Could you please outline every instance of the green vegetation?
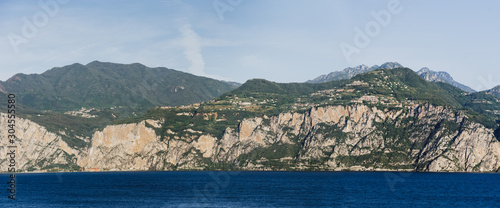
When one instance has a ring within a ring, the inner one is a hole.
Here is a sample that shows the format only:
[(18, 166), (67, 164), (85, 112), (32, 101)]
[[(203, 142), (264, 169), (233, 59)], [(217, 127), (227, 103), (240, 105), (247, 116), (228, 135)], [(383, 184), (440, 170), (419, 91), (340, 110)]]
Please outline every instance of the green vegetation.
[[(293, 103), (300, 103), (319, 104), (319, 106), (330, 105), (343, 105), (352, 104), (352, 100), (368, 95), (389, 98), (393, 98), (400, 103), (412, 102), (417, 104), (428, 103), (438, 106), (449, 106), (459, 110), (465, 110), (472, 120), (482, 124), (488, 128), (497, 129), (500, 118), (500, 103), (497, 98), (492, 95), (481, 92), (469, 94), (447, 83), (439, 82), (428, 82), (412, 70), (405, 68), (399, 68), (395, 69), (380, 69), (358, 75), (349, 80), (335, 81), (317, 84), (303, 83), (280, 84), (262, 80), (250, 80), (239, 88), (222, 96), (235, 95), (242, 97), (266, 98), (274, 98), (280, 101), (275, 109), (280, 112), (289, 111)], [(355, 91), (349, 92), (345, 91), (334, 96), (326, 96), (322, 94), (315, 95), (312, 93), (328, 89), (352, 89)], [(375, 105), (380, 109), (387, 109), (391, 105), (376, 103), (377, 104), (364, 103), (368, 105)], [(353, 81), (358, 81), (363, 84), (356, 85), (352, 85)], [(301, 97), (300, 102), (297, 98)]]
[(319, 123), (318, 125), (317, 123), (317, 128), (315, 132), (315, 134), (320, 134), (324, 136), (322, 137), (329, 138), (336, 138), (338, 142), (343, 143), (344, 143), (347, 138), (348, 137), (346, 133), (342, 132), (342, 131), (338, 126), (334, 125), (330, 125), (323, 123)]
[[(164, 109), (156, 108), (150, 110), (142, 116), (126, 120), (121, 120), (114, 123), (133, 122), (151, 118), (165, 121), (160, 129), (156, 129), (162, 139), (193, 135), (197, 132), (207, 133), (220, 138), (228, 127), (236, 129), (240, 121), (246, 118), (272, 116), (285, 112), (298, 112), (303, 113), (316, 106), (341, 105), (355, 104), (361, 97), (369, 95), (377, 98), (378, 102), (363, 101), (362, 103), (369, 106), (374, 106), (381, 110), (407, 111), (407, 108), (399, 105), (421, 104), (428, 103), (439, 106), (447, 106), (460, 110), (465, 110), (472, 120), (481, 123), (489, 128), (498, 128), (497, 119), (493, 112), (500, 104), (495, 97), (484, 93), (477, 93), (469, 94), (457, 88), (445, 83), (435, 82), (428, 82), (410, 69), (402, 68), (398, 69), (381, 69), (358, 75), (350, 80), (335, 81), (317, 84), (305, 83), (292, 83), (288, 84), (276, 83), (260, 79), (249, 80), (237, 89), (226, 93), (212, 101), (193, 106)], [(407, 148), (410, 143), (408, 138), (411, 131), (408, 127), (398, 127), (393, 123), (387, 121), (376, 124), (386, 138), (396, 141), (399, 147), (389, 147), (401, 150)], [(320, 132), (328, 137), (333, 137), (345, 140), (346, 134), (336, 129), (329, 128), (326, 132)], [(451, 133), (456, 127), (451, 124), (447, 124)], [(263, 119), (264, 123), (269, 123), (269, 119)], [(325, 131), (327, 128), (321, 128), (317, 131)], [(167, 130), (174, 132), (174, 134), (167, 134)], [(403, 122), (415, 122), (409, 120)], [(299, 138), (291, 138), (298, 141)], [(500, 135), (500, 130), (496, 131)]]
[[(8, 92), (16, 95), (17, 115), (22, 118), (27, 118), (45, 127), (50, 131), (56, 133), (61, 132), (62, 139), (73, 147), (82, 147), (86, 146), (85, 142), (77, 137), (90, 138), (93, 133), (111, 123), (119, 123), (134, 122), (144, 118), (143, 114), (155, 106), (173, 106), (190, 104), (209, 100), (237, 87), (233, 84), (208, 78), (195, 76), (190, 74), (165, 68), (149, 68), (140, 64), (123, 64), (105, 63), (95, 61), (86, 65), (77, 64), (54, 68), (41, 74), (17, 74), (5, 82), (0, 82), (1, 86)], [(64, 114), (70, 111), (78, 111), (84, 108), (90, 110), (87, 117)], [(2, 91), (0, 101), (6, 103), (6, 96)], [(0, 105), (4, 112), (6, 105)]]
[(468, 112), (469, 116), (474, 120), (482, 124), (488, 128), (498, 128), (498, 124), (496, 124), (500, 122), (500, 103), (497, 98), (492, 95), (481, 92), (476, 92), (478, 93), (473, 93), (467, 96), (468, 100), (464, 103), (464, 107)]
[[(195, 139), (199, 136), (208, 134), (221, 139), (228, 127), (237, 131), (242, 120), (256, 117), (261, 118), (264, 126), (269, 126), (273, 116), (287, 112), (309, 113), (311, 108), (336, 105), (366, 105), (384, 111), (402, 112), (408, 115), (411, 106), (430, 104), (463, 111), (473, 121), (481, 123), (488, 128), (494, 129), (498, 139), (500, 135), (500, 102), (493, 95), (485, 93), (467, 93), (449, 84), (437, 82), (428, 82), (408, 68), (390, 69), (380, 69), (358, 75), (349, 80), (335, 81), (315, 84), (309, 83), (277, 83), (259, 79), (250, 80), (237, 89), (230, 91), (233, 85), (164, 68), (151, 69), (139, 64), (124, 65), (94, 62), (85, 66), (77, 64), (61, 68), (55, 68), (41, 75), (17, 75), (12, 79), (2, 84), (9, 90), (17, 89), (22, 116), (42, 125), (52, 132), (60, 132), (62, 137), (71, 147), (82, 148), (89, 144), (76, 137), (90, 138), (93, 133), (110, 124), (136, 123), (148, 119), (163, 121), (159, 128), (148, 124), (163, 141)], [(411, 158), (411, 150), (422, 148), (424, 144), (435, 142), (437, 132), (451, 135), (461, 130), (456, 122), (443, 120), (432, 126), (415, 125), (419, 120), (414, 117), (406, 118), (399, 117), (374, 121), (375, 131), (361, 138), (360, 143), (365, 142), (375, 134), (384, 138), (383, 148), (363, 155), (339, 156), (337, 162), (349, 166), (359, 165), (366, 167), (398, 169), (416, 168), (420, 170), (425, 164), (415, 167), (408, 164), (416, 158)], [(185, 154), (197, 154), (198, 162), (206, 170), (236, 170), (251, 163), (278, 170), (291, 170), (299, 164), (303, 164), (312, 170), (322, 169), (333, 153), (334, 145), (330, 144), (317, 152), (324, 153), (319, 158), (307, 159), (300, 158), (308, 132), (301, 130), (298, 136), (294, 135), (291, 127), (282, 127), (292, 144), (278, 143), (265, 147), (257, 147), (246, 154), (240, 155), (236, 162), (214, 162), (193, 148)], [(309, 139), (334, 138), (336, 143), (344, 143), (351, 137), (336, 125), (320, 122), (314, 129), (313, 135), (323, 135)], [(424, 128), (431, 130), (427, 141), (412, 141), (412, 137)], [(61, 113), (70, 110), (78, 110), (83, 107), (94, 108), (87, 111), (89, 118)], [(62, 168), (57, 165), (43, 167), (47, 169)], [(360, 147), (353, 143), (350, 153)], [(182, 105), (189, 106), (165, 107), (153, 106)], [(179, 164), (171, 165), (175, 170)], [(42, 165), (48, 161), (38, 161)], [(76, 168), (70, 165), (64, 168)], [(217, 96), (214, 100), (205, 102)]]
[(155, 106), (171, 106), (184, 105), (209, 100), (235, 88), (232, 84), (204, 77), (200, 77), (166, 68), (149, 68), (140, 64), (121, 64), (105, 63), (95, 61), (86, 65), (76, 64), (54, 68), (41, 74), (17, 74), (5, 82), (1, 82), (6, 91), (17, 94), (19, 103), (36, 110), (49, 110), (59, 112), (78, 110), (83, 107), (89, 108), (106, 109), (121, 106), (133, 109), (137, 112), (144, 112), (148, 109)]
[(41, 112), (32, 110), (27, 108), (25, 108), (20, 111), (22, 117), (30, 120), (45, 127), (49, 131), (59, 134), (64, 141), (71, 147), (76, 148), (80, 148), (85, 147), (89, 144), (82, 140), (77, 138), (78, 137), (90, 139), (90, 138), (95, 131), (100, 130), (110, 123), (115, 118), (109, 113), (103, 112), (99, 114), (100, 116), (92, 118), (87, 118), (48, 111)]
[[(352, 79), (372, 83), (378, 83), (378, 85), (367, 88), (360, 88), (360, 93), (380, 95), (391, 95), (401, 102), (408, 100), (415, 101), (418, 103), (429, 103), (438, 106), (449, 106), (459, 110), (465, 110), (470, 118), (474, 121), (482, 124), (488, 128), (494, 129), (498, 128), (497, 120), (500, 120), (500, 114), (498, 114), (498, 109), (500, 109), (500, 102), (492, 95), (481, 92), (473, 93), (469, 94), (449, 84), (440, 82), (428, 82), (410, 69), (403, 68), (390, 70), (384, 69), (358, 75)], [(497, 114), (495, 114), (495, 110), (497, 110)]]
[(269, 147), (264, 148), (262, 147), (258, 147), (246, 154), (242, 154), (238, 159), (240, 162), (240, 166), (244, 166), (248, 162), (256, 163), (257, 160), (265, 159), (268, 160), (278, 160), (285, 157), (296, 158), (300, 150), (300, 146), (297, 144), (274, 144)]
[(491, 94), (498, 98), (500, 98), (500, 85), (497, 86), (487, 91), (485, 91), (489, 94)]
[(369, 88), (360, 88), (364, 94), (387, 95), (391, 95), (399, 101), (413, 100), (416, 101), (422, 101), (430, 103), (439, 106), (447, 105), (445, 106), (461, 107), (460, 103), (453, 97), (458, 93), (464, 92), (446, 83), (428, 82), (410, 69), (404, 68), (400, 68), (398, 69), (382, 69), (363, 74), (358, 75), (351, 79), (374, 84)]
[(397, 169), (411, 169), (414, 167), (407, 165), (399, 165), (399, 163), (404, 164), (410, 162), (410, 159), (406, 153), (396, 152), (391, 152), (387, 153), (381, 152), (371, 152), (373, 153), (363, 155), (355, 156), (352, 155), (348, 156), (341, 156), (337, 157), (338, 161), (347, 166), (354, 166), (359, 165), (367, 168), (370, 167), (378, 168)]
[[(245, 118), (258, 116), (256, 113), (245, 111), (235, 112), (227, 110), (222, 110), (212, 111), (210, 106), (203, 106), (198, 108), (173, 108), (167, 109), (155, 108), (150, 110), (142, 116), (137, 119), (129, 119), (116, 121), (114, 124), (129, 122), (137, 122), (141, 120), (147, 119), (164, 120), (161, 128), (155, 128), (157, 135), (160, 135), (162, 140), (167, 139), (172, 139), (176, 136), (180, 136), (201, 135), (195, 132), (201, 132), (204, 134), (209, 134), (221, 139), (225, 129), (229, 127), (233, 128), (237, 128), (238, 122)], [(167, 129), (175, 133), (173, 134), (167, 133)]]

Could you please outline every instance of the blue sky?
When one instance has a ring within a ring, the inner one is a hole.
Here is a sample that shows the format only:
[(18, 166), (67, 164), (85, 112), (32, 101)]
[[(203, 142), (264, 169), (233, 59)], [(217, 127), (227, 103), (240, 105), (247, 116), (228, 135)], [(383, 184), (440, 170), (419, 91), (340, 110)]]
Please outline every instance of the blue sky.
[(152, 0), (148, 1), (50, 0), (30, 1), (9, 0), (0, 2), (0, 80), (5, 80), (17, 73), (41, 73), (51, 68), (76, 63), (86, 64), (94, 60), (122, 63), (133, 63), (138, 62), (150, 67), (161, 66), (213, 78), (241, 82), (254, 78), (262, 78), (278, 82), (303, 82), (323, 74), (362, 64), (370, 66), (395, 61), (415, 70), (426, 67), (436, 71), (447, 71), (457, 80), (477, 90), (484, 90), (500, 84), (499, 68), (500, 28), (500, 13), (494, 10), (500, 8), (500, 1), (446, 1), (414, 0), (342, 1), (255, 0)]

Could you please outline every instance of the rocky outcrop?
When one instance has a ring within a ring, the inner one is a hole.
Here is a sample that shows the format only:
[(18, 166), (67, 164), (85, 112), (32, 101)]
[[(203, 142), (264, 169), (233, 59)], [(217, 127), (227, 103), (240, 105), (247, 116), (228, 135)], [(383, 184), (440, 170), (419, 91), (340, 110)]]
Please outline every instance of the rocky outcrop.
[[(15, 122), (15, 147), (16, 156), (15, 160), (16, 164), (16, 169), (21, 170), (39, 170), (45, 168), (53, 168), (63, 170), (69, 169), (74, 166), (78, 155), (80, 155), (82, 150), (77, 150), (68, 146), (68, 144), (62, 139), (61, 135), (49, 131), (45, 128), (29, 120), (16, 117)], [(1, 137), (0, 144), (0, 153), (2, 156), (0, 160), (0, 171), (6, 172), (9, 164), (6, 157), (7, 153), (12, 149), (8, 148), (9, 144), (8, 136), (8, 120), (6, 114), (0, 113), (0, 133)]]
[(108, 169), (137, 170), (144, 170), (148, 162), (149, 156), (146, 154), (158, 152), (165, 149), (153, 129), (147, 128), (145, 126), (145, 121), (135, 124), (112, 125), (107, 127), (102, 131), (95, 132), (92, 137), (91, 147), (89, 148), (88, 153), (81, 155), (78, 164), (83, 167), (89, 168)]
[[(102, 131), (95, 132), (89, 148), (78, 151), (67, 146), (58, 135), (49, 132), (27, 120), (21, 120), (20, 136), (27, 138), (19, 142), (23, 167), (36, 169), (45, 166), (39, 163), (45, 158), (53, 163), (68, 164), (75, 157), (79, 166), (89, 170), (175, 170), (218, 169), (231, 168), (249, 170), (312, 170), (383, 170), (493, 172), (497, 172), (500, 167), (500, 142), (496, 139), (492, 130), (471, 121), (461, 112), (446, 107), (427, 105), (415, 105), (407, 107), (385, 108), (358, 104), (360, 105), (315, 107), (304, 113), (291, 112), (283, 113), (270, 117), (265, 116), (243, 119), (236, 128), (226, 128), (220, 138), (203, 132), (189, 129), (177, 133), (169, 129), (163, 129), (160, 121), (149, 120), (138, 123), (106, 126)], [(164, 137), (159, 137), (161, 130), (166, 132)], [(6, 167), (6, 161), (2, 159), (2, 167)], [(6, 122), (2, 116), (2, 125)], [(1, 149), (3, 155), (6, 149)]]
[(498, 98), (500, 98), (500, 85), (497, 86), (491, 89), (486, 91), (486, 93), (491, 94), (497, 97)]
[[(145, 123), (109, 126), (101, 132), (95, 133), (87, 159), (81, 159), (79, 165), (89, 168), (131, 170), (203, 169), (218, 164), (231, 164), (242, 169), (290, 169), (299, 170), (310, 169), (333, 170), (399, 170), (436, 171), (497, 171), (500, 166), (500, 144), (491, 130), (468, 120), (464, 114), (445, 107), (426, 105), (393, 109), (380, 109), (363, 105), (331, 106), (314, 108), (304, 113), (282, 113), (274, 117), (252, 118), (242, 120), (237, 128), (227, 128), (221, 139), (204, 133), (190, 130), (191, 136), (176, 136), (161, 141), (152, 129), (147, 128)], [(298, 151), (288, 151), (295, 147)], [(177, 133), (168, 130), (172, 135)], [(285, 151), (282, 155), (277, 153)]]
[(469, 87), (454, 80), (451, 75), (446, 72), (442, 71), (433, 71), (426, 67), (420, 69), (417, 73), (426, 80), (432, 82), (444, 82), (470, 93), (476, 92), (476, 91)]

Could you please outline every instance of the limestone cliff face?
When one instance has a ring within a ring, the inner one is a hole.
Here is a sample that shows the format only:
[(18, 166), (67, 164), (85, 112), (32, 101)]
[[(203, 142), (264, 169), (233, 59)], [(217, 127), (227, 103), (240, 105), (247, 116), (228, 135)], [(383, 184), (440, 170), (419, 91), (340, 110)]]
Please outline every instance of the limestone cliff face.
[(102, 169), (142, 170), (147, 169), (148, 159), (147, 154), (157, 152), (165, 149), (153, 130), (145, 127), (145, 121), (137, 124), (115, 125), (106, 127), (103, 131), (99, 131), (93, 134), (91, 145), (87, 153), (81, 155), (78, 164), (83, 167), (97, 168)]
[(161, 141), (159, 136), (156, 135), (154, 129), (146, 127), (146, 122), (153, 126), (158, 125), (157, 122), (149, 120), (131, 124), (113, 125), (107, 127), (102, 131), (94, 133), (89, 151), (81, 155), (79, 161), (79, 165), (88, 169), (111, 170), (146, 170), (169, 169), (180, 165), (185, 168), (190, 169), (200, 169), (203, 164), (196, 164), (196, 159), (206, 157), (208, 158), (214, 155), (217, 139), (208, 135), (203, 135), (196, 138), (180, 138), (167, 141)]
[[(415, 105), (411, 107), (385, 109), (364, 105), (314, 107), (305, 113), (283, 113), (270, 117), (256, 117), (242, 120), (236, 128), (226, 128), (220, 139), (204, 132), (188, 129), (177, 133), (167, 128), (165, 133), (168, 137), (161, 138), (157, 133), (161, 128), (161, 121), (146, 120), (139, 123), (106, 126), (102, 131), (95, 132), (88, 148), (77, 150), (69, 147), (59, 136), (32, 122), (24, 119), (18, 119), (19, 147), (19, 167), (37, 169), (57, 163), (69, 165), (76, 159), (77, 165), (88, 170), (147, 170), (220, 169), (226, 167), (250, 170), (275, 169), (302, 170), (310, 169), (329, 170), (405, 170), (428, 171), (461, 171), (472, 172), (489, 171), (498, 172), (500, 168), (500, 143), (495, 137), (493, 131), (471, 121), (462, 113), (446, 107), (427, 105)], [(2, 139), (1, 154), (6, 155), (6, 139)], [(1, 114), (0, 125), (6, 126), (6, 116)], [(2, 168), (7, 168), (7, 160), (2, 159)], [(6, 137), (6, 130), (0, 130), (2, 137)]]
[[(188, 129), (192, 136), (177, 136), (161, 141), (152, 129), (146, 127), (145, 121), (135, 124), (108, 126), (104, 131), (95, 133), (89, 153), (80, 160), (79, 165), (89, 168), (128, 170), (201, 169), (217, 163), (232, 164), (242, 169), (287, 169), (358, 170), (392, 170), (443, 171), (497, 171), (500, 167), (500, 144), (491, 130), (470, 121), (462, 113), (443, 107), (426, 105), (388, 110), (361, 105), (331, 106), (314, 108), (304, 113), (282, 113), (273, 117), (251, 118), (241, 121), (237, 128), (227, 128), (221, 138)], [(299, 151), (277, 154), (284, 149), (273, 149), (277, 147), (288, 149), (296, 147)], [(180, 133), (167, 130), (170, 134)], [(262, 151), (269, 148), (273, 151)], [(270, 163), (279, 165), (274, 167)]]
[[(29, 120), (20, 118), (15, 118), (15, 134), (17, 138), (15, 141), (16, 163), (16, 168), (19, 170), (38, 170), (49, 167), (64, 169), (68, 168), (74, 164), (76, 156), (80, 154), (82, 150), (77, 150), (68, 146), (66, 142), (62, 140), (61, 136), (55, 133), (50, 132), (45, 128)], [(0, 112), (0, 133), (1, 137), (0, 144), (0, 153), (2, 156), (0, 160), (0, 171), (6, 172), (9, 162), (6, 157), (8, 151), (12, 150), (6, 146), (11, 145), (8, 140), (7, 115)]]
[[(301, 158), (315, 158), (328, 157), (327, 165), (334, 169), (348, 169), (354, 167), (364, 169), (414, 169), (420, 171), (498, 171), (500, 164), (500, 144), (490, 129), (486, 129), (482, 125), (471, 122), (460, 112), (455, 112), (447, 108), (425, 105), (401, 110), (380, 110), (374, 107), (361, 106), (316, 108), (310, 111), (306, 122), (311, 121), (309, 136), (305, 138), (304, 153)], [(329, 123), (326, 128), (336, 127), (344, 134), (340, 142), (338, 138), (325, 136), (320, 127), (314, 127), (320, 123)], [(389, 136), (388, 132), (395, 133)]]

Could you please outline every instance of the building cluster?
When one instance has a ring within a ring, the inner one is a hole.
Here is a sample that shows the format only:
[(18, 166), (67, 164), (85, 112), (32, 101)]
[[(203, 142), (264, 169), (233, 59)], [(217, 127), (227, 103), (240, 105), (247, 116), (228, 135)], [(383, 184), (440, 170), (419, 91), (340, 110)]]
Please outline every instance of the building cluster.
[(82, 117), (87, 118), (92, 118), (97, 117), (97, 115), (93, 115), (89, 113), (92, 111), (96, 111), (96, 109), (94, 108), (86, 109), (88, 108), (82, 107), (80, 110), (76, 111), (70, 111), (63, 113), (69, 115)]

